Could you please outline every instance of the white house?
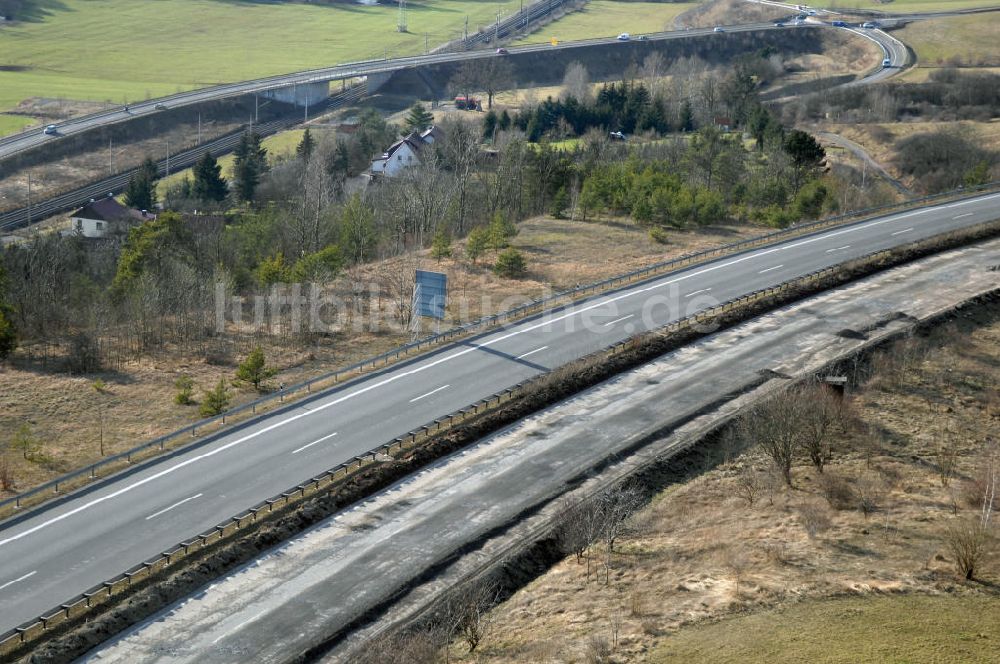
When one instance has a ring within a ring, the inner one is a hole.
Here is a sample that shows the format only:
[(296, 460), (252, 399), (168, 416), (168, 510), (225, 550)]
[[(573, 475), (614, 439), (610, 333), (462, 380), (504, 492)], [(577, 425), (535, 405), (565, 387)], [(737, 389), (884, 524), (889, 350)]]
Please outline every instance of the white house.
[(420, 133), (414, 132), (390, 146), (386, 152), (380, 157), (373, 160), (370, 168), (372, 176), (379, 176), (392, 177), (406, 168), (420, 165), (420, 152), (436, 141), (442, 138), (443, 134), (439, 128), (432, 126)]
[(105, 198), (93, 200), (70, 214), (70, 232), (89, 238), (100, 238), (105, 237), (114, 230), (123, 230), (129, 226), (156, 217), (148, 213), (137, 211), (123, 205), (110, 196)]

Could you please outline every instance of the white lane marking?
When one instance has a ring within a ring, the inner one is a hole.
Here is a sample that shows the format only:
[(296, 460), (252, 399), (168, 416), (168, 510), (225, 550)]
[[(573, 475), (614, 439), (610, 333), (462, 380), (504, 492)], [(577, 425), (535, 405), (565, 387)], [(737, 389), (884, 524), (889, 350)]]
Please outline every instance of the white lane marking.
[(635, 314), (630, 314), (601, 325), (604, 327), (609, 327), (617, 323), (628, 319), (634, 317)]
[(14, 584), (27, 579), (36, 574), (37, 570), (26, 574), (16, 579), (7, 582), (0, 586), (0, 591)]
[(542, 351), (548, 348), (548, 346), (544, 346), (525, 353), (516, 357), (515, 359), (522, 359), (529, 356)]
[(759, 274), (763, 274), (771, 271), (779, 269), (783, 267), (783, 263), (779, 265), (764, 269), (759, 271)]
[[(16, 541), (76, 514), (161, 478), (189, 465), (223, 452), (303, 417), (314, 414), (386, 385), (437, 366), (480, 349), (535, 330), (552, 325), (566, 319), (629, 297), (639, 295), (771, 254), (819, 242), (842, 235), (866, 230), (918, 214), (940, 210), (939, 206), (856, 224), (847, 228), (820, 234), (795, 242), (747, 254), (729, 261), (717, 263), (667, 280), (598, 300), (588, 305), (566, 310), (563, 314), (518, 329), (486, 341), (476, 346), (465, 348), (358, 389), (316, 407), (311, 411), (303, 412), (262, 428), (205, 453), (197, 455), (113, 492), (84, 504), (0, 541), (0, 546)], [(1000, 193), (973, 200), (980, 202), (1000, 197)]]
[(418, 401), (432, 395), (445, 389), (451, 385), (444, 385), (429, 392), (414, 398), (410, 400), (410, 404), (411, 403)]
[(831, 253), (843, 250), (848, 248), (852, 245), (844, 245), (844, 246), (832, 249), (830, 249), (826, 250), (826, 253)]
[(954, 217), (953, 216), (953, 220), (955, 220), (970, 216), (971, 216), (975, 213), (969, 212), (967, 213), (961, 214)]
[(264, 615), (265, 611), (261, 611), (250, 618), (240, 623), (222, 635), (213, 640), (212, 644), (215, 644), (231, 634), (236, 632), (243, 627)]
[(905, 233), (909, 232), (915, 229), (912, 227), (905, 229), (891, 233), (892, 236), (896, 236)]
[(202, 496), (204, 494), (200, 493), (196, 495), (188, 498), (187, 498), (176, 503), (166, 508), (146, 517), (145, 520), (149, 520), (157, 517), (179, 506), (188, 502), (196, 499)]
[(317, 440), (303, 446), (293, 451), (292, 454), (296, 454), (308, 448), (324, 441), (337, 435), (337, 432), (334, 432)]
[(685, 295), (685, 297), (692, 297), (701, 293), (703, 293), (711, 291), (711, 288), (704, 288)]

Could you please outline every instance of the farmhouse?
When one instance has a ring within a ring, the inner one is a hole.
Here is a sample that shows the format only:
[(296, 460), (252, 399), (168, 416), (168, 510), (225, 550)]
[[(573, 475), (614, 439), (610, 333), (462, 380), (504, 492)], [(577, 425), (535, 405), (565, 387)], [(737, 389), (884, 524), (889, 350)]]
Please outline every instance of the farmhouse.
[(390, 146), (384, 154), (372, 161), (371, 170), (372, 176), (379, 176), (392, 177), (406, 168), (420, 165), (421, 161), (419, 155), (421, 151), (443, 137), (443, 132), (436, 126), (432, 126), (422, 132), (413, 132)]
[(123, 232), (130, 226), (156, 217), (149, 213), (128, 208), (110, 196), (102, 199), (93, 200), (70, 214), (70, 232), (89, 238), (102, 238), (114, 232)]

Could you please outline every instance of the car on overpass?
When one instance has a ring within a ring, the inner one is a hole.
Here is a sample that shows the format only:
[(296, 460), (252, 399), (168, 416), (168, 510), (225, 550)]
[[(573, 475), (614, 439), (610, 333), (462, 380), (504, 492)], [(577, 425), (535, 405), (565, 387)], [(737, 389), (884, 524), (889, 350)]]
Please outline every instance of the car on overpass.
[(56, 135), (58, 132), (57, 126), (53, 124), (49, 124), (44, 128), (43, 133), (46, 135)]
[(496, 49), (496, 54), (499, 55), (508, 55), (509, 51), (505, 48), (501, 47)]
[(722, 33), (726, 31), (721, 27), (716, 26), (713, 30), (713, 32), (718, 33)]
[(630, 37), (629, 33), (625, 33), (623, 32), (617, 36), (617, 40), (620, 41), (629, 41)]

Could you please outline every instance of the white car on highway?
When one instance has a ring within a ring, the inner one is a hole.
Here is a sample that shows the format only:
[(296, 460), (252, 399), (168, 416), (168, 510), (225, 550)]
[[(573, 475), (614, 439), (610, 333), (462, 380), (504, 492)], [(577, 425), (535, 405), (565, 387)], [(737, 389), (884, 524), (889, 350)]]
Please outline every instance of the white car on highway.
[(622, 33), (617, 36), (617, 40), (622, 41), (629, 41), (630, 39), (630, 34), (628, 33)]

